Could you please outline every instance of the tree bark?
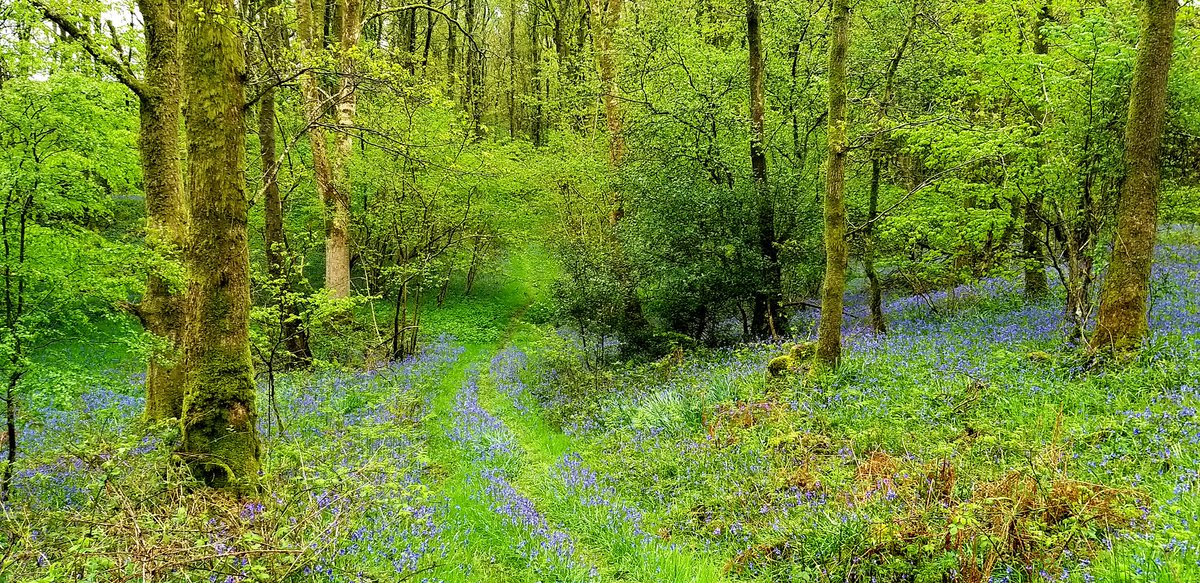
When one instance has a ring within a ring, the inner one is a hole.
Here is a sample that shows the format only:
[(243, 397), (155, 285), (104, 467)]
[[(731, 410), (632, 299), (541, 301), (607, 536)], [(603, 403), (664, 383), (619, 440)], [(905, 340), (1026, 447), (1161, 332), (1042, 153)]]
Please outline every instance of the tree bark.
[(188, 272), (187, 315), (183, 342), (185, 374), (182, 434), (182, 451), (195, 476), (213, 487), (242, 486), (257, 480), (260, 449), (256, 426), (255, 393), (249, 339), (250, 271), (247, 238), (247, 194), (245, 190), (244, 56), (235, 21), (236, 9), (233, 0), (189, 0), (182, 15), (183, 69), (186, 89), (184, 115), (187, 132), (189, 210), (191, 219), (189, 243), (185, 255)]
[[(454, 99), (456, 87), (456, 71), (458, 56), (457, 28), (452, 22), (448, 22), (446, 63), (447, 73), (447, 95), (450, 99)], [(458, 7), (457, 0), (449, 0), (449, 12), (452, 19), (457, 20), (458, 16)]]
[[(471, 136), (475, 139), (482, 139), (483, 79), (483, 69), (481, 49), (472, 42), (471, 46), (466, 49), (465, 73), (467, 82), (463, 105), (464, 109), (468, 112), (471, 122)], [(467, 32), (471, 38), (478, 38), (477, 22), (478, 12), (476, 0), (466, 0), (466, 24)]]
[(1125, 140), (1126, 174), (1118, 203), (1117, 220), (1111, 263), (1102, 288), (1096, 331), (1093, 336), (1093, 348), (1134, 349), (1148, 333), (1147, 308), (1156, 232), (1161, 147), (1165, 121), (1168, 77), (1171, 65), (1176, 17), (1179, 6), (1177, 0), (1147, 0), (1143, 12), (1143, 26), (1134, 72)]
[[(325, 121), (325, 104), (316, 70), (308, 70), (301, 78), (301, 90), (303, 97), (305, 118), (312, 156), (315, 183), (325, 209), (326, 221), (326, 288), (332, 290), (335, 297), (345, 297), (349, 294), (348, 257), (348, 234), (338, 231), (342, 223), (348, 224), (348, 211), (342, 217), (338, 217), (337, 208), (348, 206), (335, 181), (335, 172), (328, 153), (328, 144), (323, 125)], [(311, 4), (309, 0), (296, 0), (297, 34), (301, 47), (300, 52), (302, 61), (307, 67), (320, 61), (324, 52), (324, 3)], [(343, 265), (347, 274), (342, 278)]]
[(868, 302), (871, 328), (876, 334), (887, 334), (886, 318), (882, 306), (882, 286), (875, 267), (876, 242), (874, 236), (874, 224), (878, 219), (878, 203), (882, 166), (882, 161), (878, 153), (872, 161), (871, 180), (869, 187), (868, 215), (866, 225), (863, 231), (864, 247), (862, 257), (863, 270), (868, 282)]
[(517, 82), (517, 51), (516, 40), (517, 18), (517, 5), (515, 0), (509, 0), (508, 45), (509, 85), (507, 95), (509, 137), (515, 140), (517, 133), (517, 119), (516, 104)]
[(847, 56), (850, 40), (850, 15), (849, 0), (834, 0), (831, 43), (829, 57), (828, 90), (829, 94), (828, 161), (824, 211), (824, 237), (826, 260), (817, 343), (814, 365), (814, 369), (834, 369), (840, 364), (841, 350), (841, 333), (848, 254), (846, 238), (846, 213), (844, 197), (847, 147)]
[[(1049, 289), (1045, 266), (1046, 259), (1040, 232), (1045, 224), (1041, 217), (1043, 210), (1045, 196), (1042, 181), (1039, 180), (1036, 192), (1026, 201), (1022, 242), (1024, 263), (1024, 292), (1026, 297), (1032, 300), (1037, 300), (1047, 296)], [(1051, 19), (1050, 6), (1047, 1), (1040, 9), (1034, 24), (1034, 54), (1043, 56), (1048, 54), (1048, 45), (1043, 27)], [(1045, 112), (1039, 102), (1033, 109), (1034, 136), (1040, 134)], [(1043, 157), (1039, 151), (1039, 160)]]
[[(260, 97), (258, 123), (258, 132), (264, 188), (264, 245), (266, 254), (268, 275), (274, 287), (276, 305), (279, 312), (279, 332), (291, 360), (297, 364), (306, 364), (312, 360), (306, 330), (301, 326), (297, 306), (293, 300), (292, 279), (287, 266), (287, 245), (284, 227), (284, 211), (278, 181), (278, 166), (275, 131), (276, 117), (274, 86), (266, 88)], [(271, 61), (278, 55), (278, 45), (283, 37), (278, 15), (274, 9), (278, 4), (276, 0), (269, 0), (266, 4), (262, 50), (265, 59)], [(275, 83), (271, 78), (266, 83)]]
[(609, 137), (609, 162), (614, 167), (619, 167), (623, 158), (625, 149), (619, 88), (617, 82), (617, 63), (615, 49), (612, 42), (615, 30), (621, 18), (623, 0), (595, 0), (590, 3), (593, 42), (601, 85), (601, 97), (603, 102)]
[(757, 199), (757, 216), (760, 253), (764, 262), (762, 286), (755, 294), (755, 303), (753, 317), (753, 334), (778, 338), (780, 330), (786, 330), (786, 323), (780, 310), (782, 277), (775, 231), (774, 201), (768, 184), (764, 121), (765, 104), (764, 71), (760, 25), (760, 10), (757, 0), (747, 0), (746, 11), (751, 132), (750, 139), (750, 158), (753, 178)]
[[(147, 245), (168, 260), (179, 260), (186, 241), (187, 219), (183, 190), (179, 140), (181, 112), (179, 46), (177, 23), (180, 16), (180, 3), (176, 0), (139, 0), (139, 9), (142, 13), (147, 54), (145, 84), (149, 92), (140, 98), (140, 123), (139, 150), (142, 164), (146, 209)], [(183, 403), (181, 358), (178, 350), (184, 323), (184, 291), (179, 284), (152, 270), (148, 275), (146, 291), (138, 309), (147, 331), (165, 341), (166, 351), (152, 355), (148, 363), (146, 382), (146, 417), (150, 420), (162, 420), (181, 417)]]
[[(353, 130), (355, 123), (357, 96), (355, 89), (357, 71), (353, 52), (360, 39), (362, 27), (362, 0), (339, 0), (341, 20), (339, 46), (339, 66), (341, 75), (338, 92), (335, 98), (336, 112), (336, 122), (339, 129), (336, 136), (337, 154), (332, 165), (334, 186), (327, 201), (326, 272), (326, 285), (334, 298), (347, 298), (351, 292), (351, 241), (350, 226), (351, 220), (350, 197), (352, 178), (349, 167), (353, 154)], [(409, 27), (409, 32), (413, 32), (415, 28)]]
[(533, 109), (530, 121), (530, 139), (535, 147), (541, 147), (544, 143), (544, 116), (542, 66), (541, 68), (542, 50), (540, 35), (541, 17), (540, 3), (534, 1), (530, 5), (531, 72), (531, 89), (533, 104)]

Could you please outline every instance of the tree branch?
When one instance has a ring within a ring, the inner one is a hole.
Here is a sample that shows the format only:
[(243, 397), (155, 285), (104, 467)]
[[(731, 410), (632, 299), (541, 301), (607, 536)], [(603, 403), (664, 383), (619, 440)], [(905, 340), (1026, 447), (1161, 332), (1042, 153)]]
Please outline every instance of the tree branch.
[(376, 18), (403, 11), (421, 9), (436, 13), (442, 16), (450, 23), (456, 26), (459, 31), (469, 40), (472, 47), (476, 52), (481, 52), (479, 47), (474, 38), (456, 19), (452, 18), (442, 10), (427, 4), (413, 4), (387, 8), (376, 11), (364, 17), (363, 22), (364, 24)]
[(149, 97), (151, 92), (149, 87), (133, 73), (131, 69), (107, 51), (98, 45), (90, 35), (73, 22), (47, 5), (43, 0), (31, 0), (31, 3), (41, 11), (45, 19), (57, 25), (62, 31), (81, 44), (87, 53), (110, 70), (121, 83), (125, 85), (140, 98), (145, 99)]

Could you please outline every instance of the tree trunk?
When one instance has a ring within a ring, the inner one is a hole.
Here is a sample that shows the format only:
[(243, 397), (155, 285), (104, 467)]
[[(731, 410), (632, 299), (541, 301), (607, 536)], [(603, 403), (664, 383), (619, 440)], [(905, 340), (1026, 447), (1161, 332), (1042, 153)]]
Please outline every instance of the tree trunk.
[(834, 369), (839, 365), (841, 353), (841, 333), (848, 254), (846, 238), (846, 213), (844, 197), (847, 144), (846, 118), (847, 114), (847, 56), (850, 40), (850, 15), (849, 0), (834, 0), (832, 30), (829, 58), (828, 89), (829, 94), (828, 161), (826, 188), (824, 203), (824, 236), (826, 259), (817, 345), (814, 366), (820, 369)]
[[(348, 241), (338, 229), (341, 222), (348, 223), (348, 210), (343, 221), (337, 214), (336, 209), (348, 206), (348, 198), (345, 203), (334, 178), (334, 170), (329, 157), (327, 139), (322, 125), (325, 120), (325, 105), (316, 70), (309, 70), (301, 78), (301, 90), (303, 95), (305, 120), (312, 154), (315, 182), (325, 209), (326, 219), (326, 287), (334, 292), (334, 297), (348, 295), (349, 278), (348, 273)], [(310, 0), (296, 0), (297, 34), (301, 47), (301, 59), (305, 65), (311, 66), (320, 61), (324, 52), (323, 23), (325, 11), (323, 3), (310, 4)], [(347, 276), (340, 277), (344, 265)]]
[[(458, 43), (457, 38), (458, 30), (454, 23), (448, 22), (446, 63), (447, 73), (447, 95), (450, 99), (454, 99), (456, 87), (456, 74)], [(452, 20), (457, 20), (458, 16), (458, 7), (457, 0), (450, 0), (448, 9)]]
[(517, 117), (516, 106), (517, 78), (516, 72), (517, 66), (517, 49), (516, 45), (517, 11), (515, 0), (510, 0), (509, 5), (508, 50), (509, 80), (509, 85), (507, 94), (509, 137), (515, 140), (517, 132)]
[[(470, 116), (471, 124), (470, 128), (473, 138), (478, 139), (482, 137), (482, 100), (483, 96), (481, 50), (473, 42), (470, 47), (466, 49), (466, 61), (465, 65), (467, 82), (463, 106)], [(477, 7), (476, 0), (466, 0), (466, 26), (468, 34), (473, 38), (477, 38), (478, 34), (477, 25)]]
[(530, 5), (530, 18), (531, 62), (531, 92), (534, 106), (530, 122), (530, 139), (535, 147), (543, 146), (544, 140), (543, 133), (544, 129), (543, 120), (544, 113), (542, 89), (543, 84), (541, 62), (541, 42), (540, 37), (541, 15), (540, 4), (534, 1)]
[(1118, 203), (1117, 221), (1111, 263), (1102, 288), (1097, 325), (1093, 338), (1093, 348), (1131, 349), (1136, 347), (1148, 332), (1147, 313), (1151, 271), (1156, 234), (1161, 145), (1165, 119), (1168, 80), (1171, 63), (1176, 17), (1179, 6), (1177, 0), (1147, 0), (1143, 14), (1144, 22), (1134, 72), (1125, 140), (1126, 174)]
[(886, 320), (882, 306), (882, 293), (881, 284), (875, 266), (875, 251), (874, 224), (878, 219), (878, 198), (882, 167), (882, 162), (878, 153), (872, 161), (871, 180), (869, 187), (868, 216), (863, 233), (864, 245), (862, 257), (864, 272), (868, 282), (868, 302), (871, 328), (875, 333), (886, 334), (887, 330)]
[[(143, 16), (146, 47), (146, 85), (150, 92), (140, 98), (140, 125), (139, 148), (142, 163), (146, 210), (147, 246), (168, 259), (179, 260), (186, 241), (187, 219), (183, 191), (179, 141), (181, 112), (179, 46), (176, 22), (180, 16), (180, 4), (174, 0), (139, 0), (139, 10)], [(146, 379), (146, 416), (150, 421), (180, 417), (183, 405), (182, 372), (178, 350), (184, 325), (184, 289), (153, 271), (148, 275), (146, 292), (139, 306), (139, 312), (147, 331), (165, 342), (166, 351), (153, 354), (149, 360)]]
[[(292, 298), (291, 275), (288, 271), (286, 259), (287, 245), (285, 236), (283, 207), (278, 182), (278, 167), (275, 130), (276, 116), (274, 87), (268, 87), (260, 97), (258, 127), (260, 154), (264, 186), (264, 245), (266, 254), (268, 275), (276, 292), (275, 302), (279, 311), (279, 332), (290, 357), (295, 363), (304, 364), (312, 360), (306, 331), (300, 325), (298, 310)], [(266, 59), (273, 60), (278, 54), (278, 43), (282, 42), (282, 33), (279, 17), (273, 8), (278, 4), (272, 0), (266, 4), (262, 51)], [(274, 83), (275, 79), (267, 79), (266, 83)]]
[[(421, 65), (422, 74), (424, 75), (428, 65), (432, 43), (434, 16), (433, 12), (426, 10), (426, 21), (425, 25), (423, 45)], [(431, 0), (426, 0), (426, 6), (431, 6)]]
[(625, 146), (623, 132), (623, 125), (617, 80), (617, 69), (616, 54), (612, 42), (615, 30), (620, 21), (623, 0), (595, 0), (589, 3), (591, 10), (592, 34), (601, 86), (601, 96), (604, 107), (609, 137), (609, 162), (614, 167), (619, 167), (623, 158)]
[[(362, 0), (339, 0), (340, 12), (342, 19), (339, 44), (339, 63), (341, 75), (338, 93), (336, 97), (337, 151), (333, 166), (334, 187), (331, 191), (332, 199), (327, 201), (326, 274), (326, 287), (331, 290), (333, 298), (347, 298), (351, 293), (350, 208), (350, 197), (352, 181), (349, 165), (353, 155), (353, 130), (355, 122), (357, 99), (355, 88), (357, 70), (353, 52), (359, 41), (362, 27)], [(411, 33), (415, 28), (409, 27)]]
[[(1024, 264), (1024, 292), (1026, 297), (1032, 300), (1040, 299), (1046, 296), (1049, 290), (1045, 266), (1046, 258), (1039, 232), (1045, 223), (1041, 217), (1043, 211), (1044, 193), (1043, 181), (1039, 179), (1036, 192), (1028, 200), (1025, 206), (1024, 228), (1022, 240)], [(1049, 2), (1041, 6), (1034, 27), (1034, 54), (1043, 56), (1048, 54), (1048, 44), (1045, 37), (1044, 26), (1051, 18)], [(1040, 134), (1044, 116), (1044, 110), (1039, 101), (1033, 108), (1033, 116), (1034, 136)], [(1038, 159), (1043, 158), (1039, 149)]]
[(1037, 190), (1026, 202), (1024, 212), (1024, 224), (1022, 244), (1024, 263), (1024, 293), (1027, 298), (1034, 300), (1043, 298), (1048, 292), (1048, 283), (1045, 271), (1045, 255), (1042, 245), (1040, 233), (1040, 228), (1044, 223), (1040, 218), (1044, 201), (1044, 196), (1040, 186)]
[(786, 330), (786, 323), (779, 309), (781, 297), (781, 267), (779, 263), (775, 232), (774, 202), (768, 185), (764, 122), (765, 99), (763, 62), (760, 26), (760, 10), (757, 0), (747, 0), (746, 18), (747, 28), (751, 134), (750, 139), (750, 157), (753, 179), (757, 197), (757, 214), (759, 242), (759, 251), (764, 261), (762, 286), (755, 296), (753, 334), (778, 338), (781, 329)]
[(182, 452), (193, 473), (211, 487), (242, 486), (256, 481), (259, 467), (259, 443), (256, 426), (255, 389), (249, 341), (250, 273), (247, 239), (247, 195), (244, 182), (245, 172), (244, 79), (246, 75), (242, 45), (229, 18), (236, 13), (233, 0), (189, 0), (183, 15), (183, 65), (185, 80), (189, 205), (191, 221), (186, 260), (188, 271), (187, 315), (183, 342), (185, 374), (182, 434)]

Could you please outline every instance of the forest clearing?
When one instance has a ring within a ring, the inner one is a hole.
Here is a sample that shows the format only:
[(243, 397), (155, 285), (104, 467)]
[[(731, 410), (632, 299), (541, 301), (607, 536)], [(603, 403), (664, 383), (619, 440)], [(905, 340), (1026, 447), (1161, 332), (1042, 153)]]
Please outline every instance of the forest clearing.
[(0, 582), (836, 582), (987, 583), (1200, 582), (1200, 28), (1197, 2), (1171, 0), (309, 0), (0, 0), (0, 404)]

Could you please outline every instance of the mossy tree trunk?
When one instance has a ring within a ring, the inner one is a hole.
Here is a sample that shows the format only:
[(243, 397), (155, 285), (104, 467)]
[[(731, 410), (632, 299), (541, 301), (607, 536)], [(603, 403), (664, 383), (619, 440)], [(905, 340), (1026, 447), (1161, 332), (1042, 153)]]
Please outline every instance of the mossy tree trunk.
[(826, 255), (826, 265), (822, 290), (821, 309), (814, 369), (833, 369), (839, 365), (841, 354), (841, 333), (848, 252), (846, 237), (845, 178), (846, 155), (848, 150), (846, 121), (847, 103), (847, 56), (850, 40), (850, 15), (849, 0), (834, 0), (831, 41), (829, 55), (828, 92), (829, 97), (828, 160), (824, 212), (824, 239)]
[(242, 43), (238, 35), (238, 16), (233, 0), (189, 0), (183, 13), (182, 29), (185, 94), (184, 117), (187, 129), (188, 179), (190, 234), (185, 256), (188, 279), (185, 332), (183, 342), (185, 374), (183, 416), (183, 453), (194, 474), (208, 485), (218, 487), (240, 486), (256, 480), (259, 467), (259, 442), (256, 427), (255, 391), (249, 342), (250, 272), (247, 238), (247, 194), (245, 189), (244, 58)]
[[(146, 208), (146, 245), (163, 259), (164, 267), (178, 261), (185, 242), (187, 222), (182, 183), (179, 137), (180, 133), (181, 101), (178, 26), (180, 7), (178, 0), (139, 0), (138, 6), (143, 18), (145, 45), (145, 76), (140, 80), (125, 63), (94, 42), (87, 30), (40, 0), (32, 3), (66, 35), (81, 43), (84, 49), (109, 70), (138, 97), (140, 118), (139, 148)], [(178, 349), (183, 327), (183, 290), (178, 278), (171, 276), (169, 266), (150, 270), (143, 300), (133, 309), (147, 331), (163, 343), (149, 358), (146, 381), (146, 417), (150, 420), (178, 418), (182, 407), (182, 381)]]
[(775, 229), (774, 201), (768, 183), (768, 170), (765, 143), (765, 97), (760, 12), (758, 0), (747, 0), (746, 10), (751, 133), (750, 138), (750, 158), (756, 194), (759, 248), (764, 264), (761, 288), (756, 293), (752, 323), (753, 333), (759, 336), (769, 335), (777, 339), (781, 330), (786, 330), (786, 323), (780, 310), (782, 278)]
[[(142, 163), (146, 208), (147, 244), (168, 260), (178, 261), (186, 241), (187, 223), (180, 158), (180, 132), (181, 98), (178, 31), (181, 4), (176, 0), (139, 0), (139, 8), (143, 16), (147, 58), (145, 84), (148, 90), (140, 99), (140, 127), (139, 146)], [(183, 403), (181, 359), (178, 349), (184, 327), (183, 316), (184, 289), (179, 281), (153, 271), (148, 276), (146, 291), (139, 309), (146, 330), (164, 341), (165, 351), (156, 352), (148, 361), (146, 415), (151, 420), (179, 418)]]
[(610, 164), (615, 167), (620, 165), (625, 149), (623, 119), (620, 103), (620, 93), (617, 81), (617, 62), (613, 38), (622, 14), (623, 0), (596, 0), (589, 3), (593, 43), (601, 86), (601, 94), (608, 131), (609, 143), (608, 151)]
[(1118, 202), (1117, 219), (1111, 263), (1102, 287), (1097, 325), (1093, 338), (1093, 348), (1134, 349), (1148, 332), (1147, 314), (1151, 271), (1156, 232), (1161, 146), (1165, 120), (1168, 78), (1171, 65), (1176, 17), (1179, 6), (1177, 0), (1146, 0), (1143, 10), (1143, 25), (1134, 71), (1125, 141), (1126, 174)]

